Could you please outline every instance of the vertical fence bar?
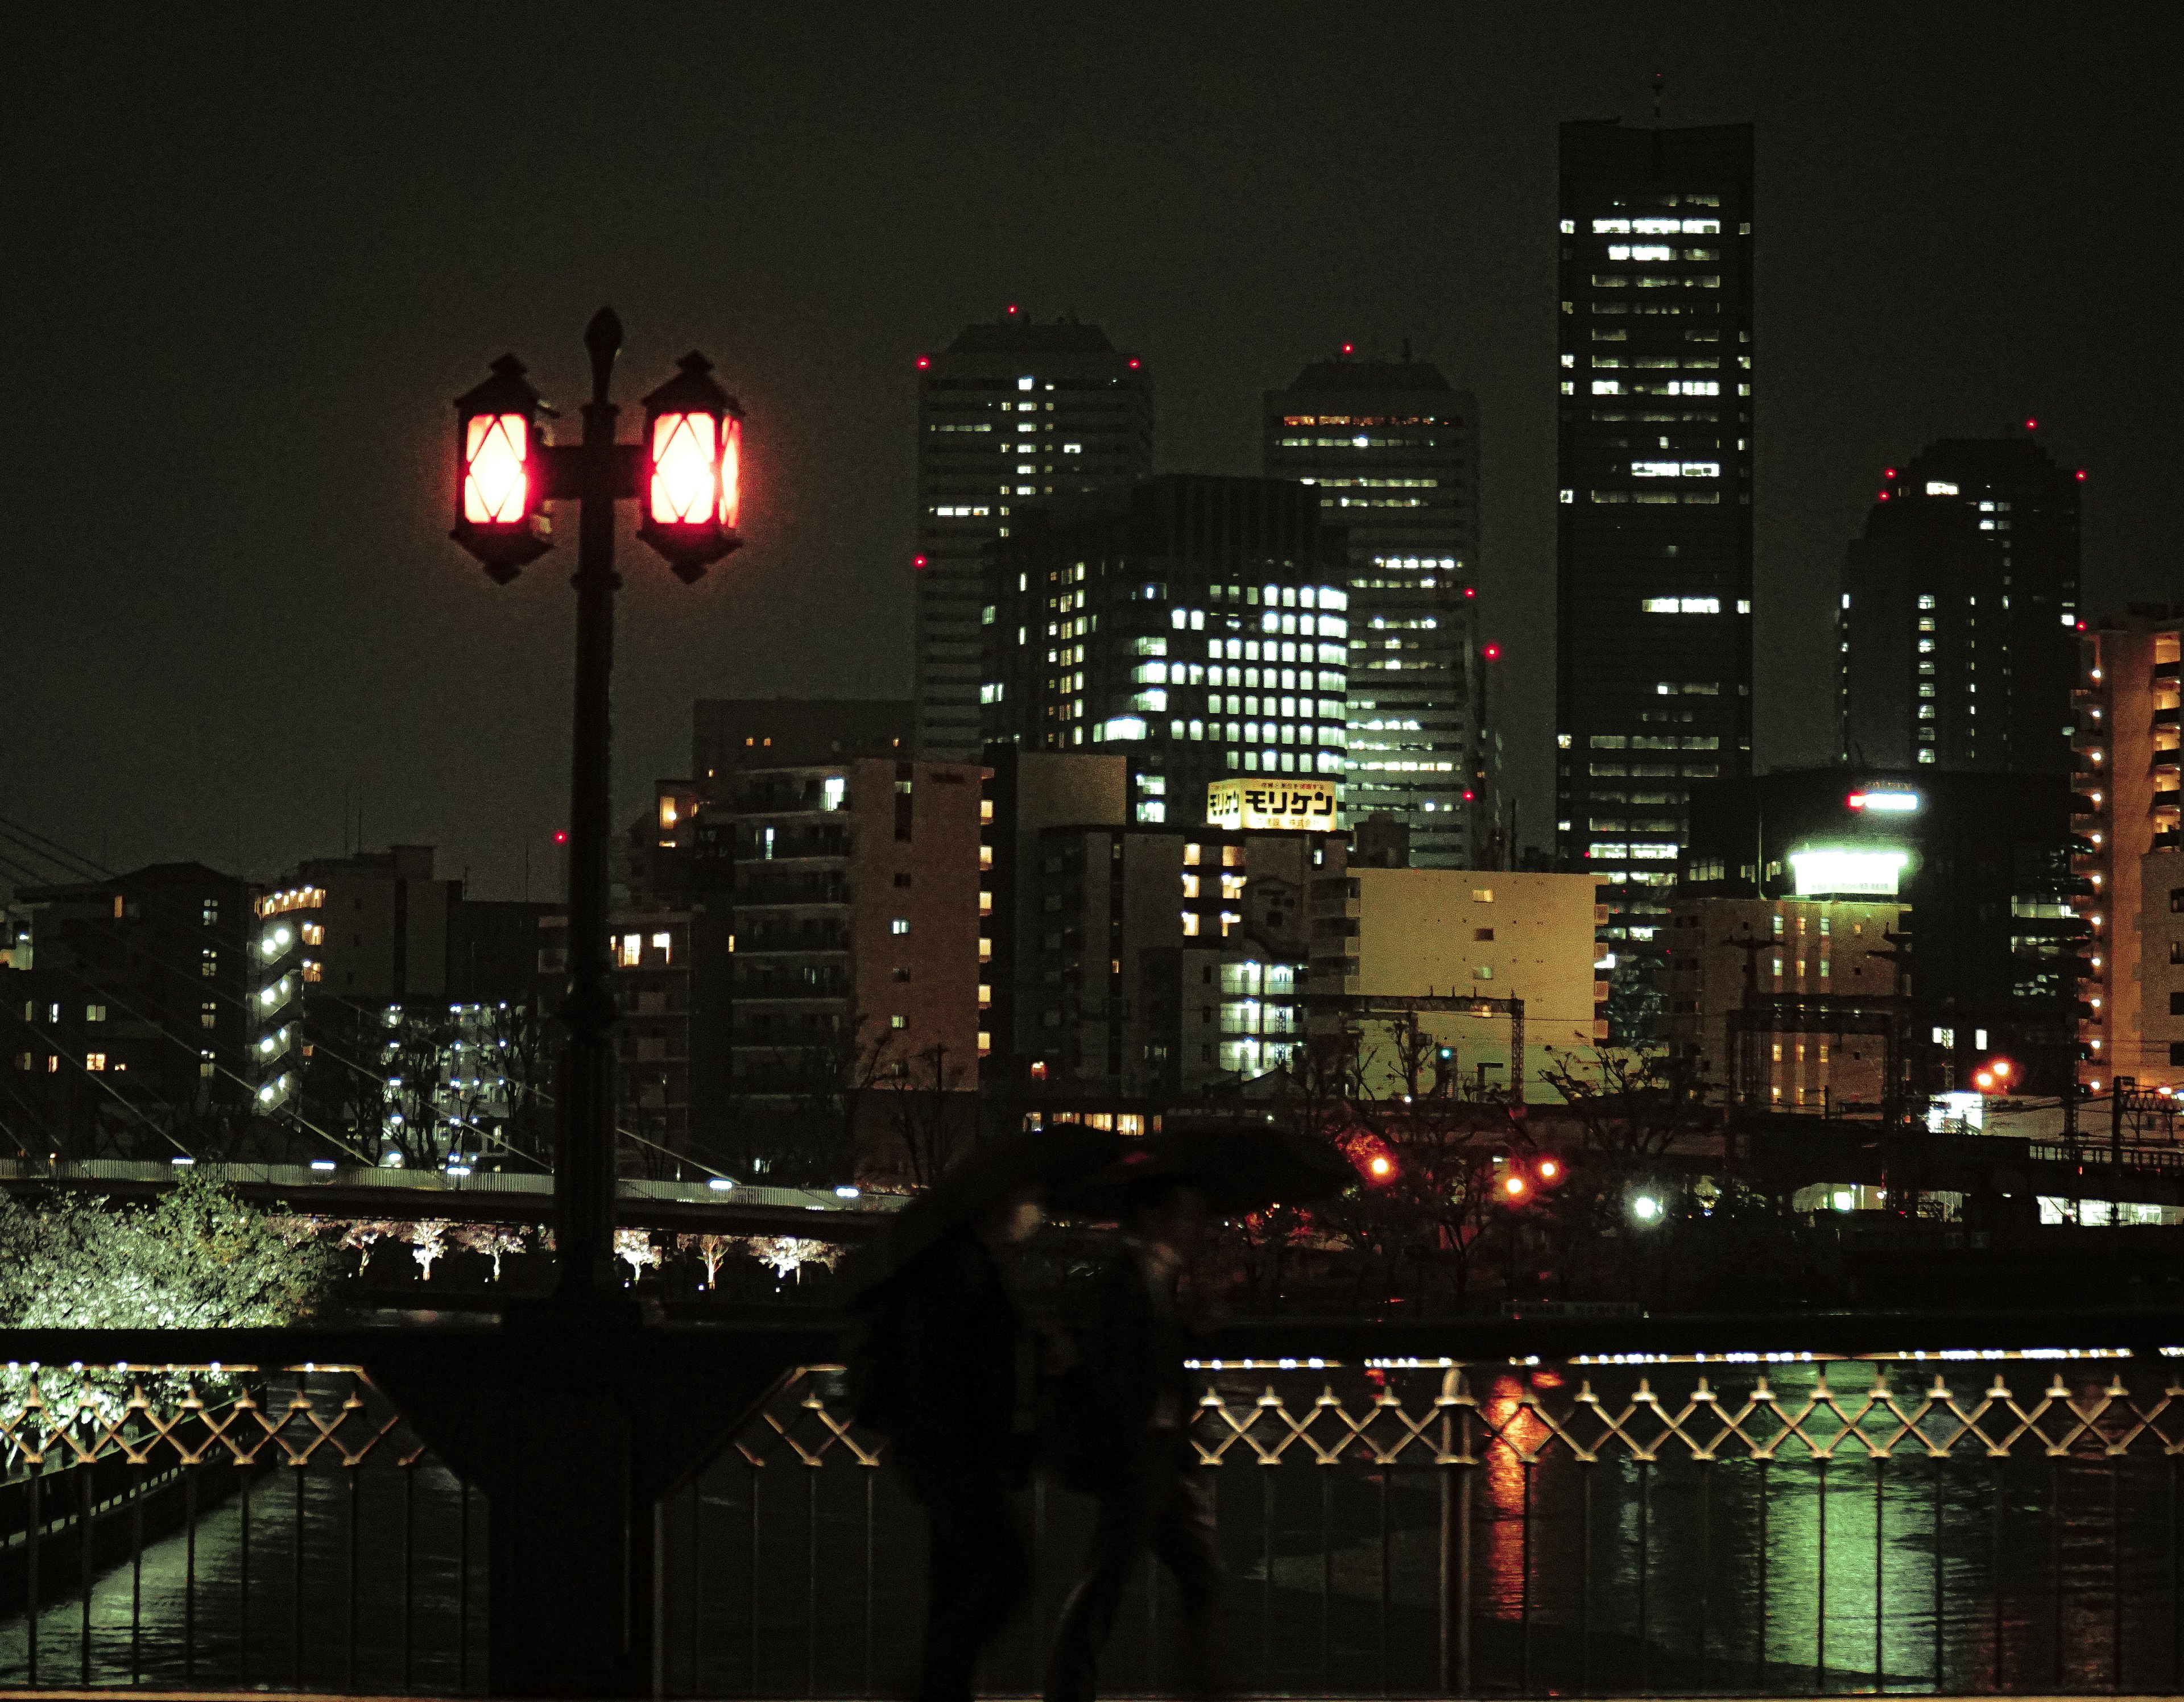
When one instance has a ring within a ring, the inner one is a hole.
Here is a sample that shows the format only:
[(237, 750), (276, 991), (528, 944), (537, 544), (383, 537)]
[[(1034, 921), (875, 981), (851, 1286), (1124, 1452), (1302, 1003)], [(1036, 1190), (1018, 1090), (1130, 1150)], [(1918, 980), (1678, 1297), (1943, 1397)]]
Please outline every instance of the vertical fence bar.
[(131, 1551), (130, 1683), (133, 1688), (141, 1683), (141, 1653), (143, 1536), (142, 1502), (149, 1467), (140, 1464), (132, 1467), (132, 1485), (130, 1506)]
[(1999, 1693), (2003, 1688), (2005, 1620), (2003, 1590), (2003, 1504), (2000, 1460), (1991, 1460), (1989, 1475), (1991, 1539), (1989, 1574), (1992, 1649), (1992, 1688)]
[(96, 1506), (93, 1481), (95, 1464), (83, 1460), (76, 1466), (79, 1480), (78, 1543), (81, 1599), (79, 1621), (79, 1671), (81, 1685), (87, 1689), (91, 1685), (92, 1612), (94, 1579), (95, 1518)]
[(1379, 1474), (1378, 1516), (1379, 1530), (1379, 1591), (1377, 1607), (1379, 1689), (1384, 1698), (1390, 1690), (1390, 1600), (1392, 1587), (1392, 1556), (1390, 1514), (1391, 1466), (1383, 1466)]
[[(1333, 1478), (1323, 1471), (1320, 1473), (1321, 1502), (1321, 1564), (1319, 1611), (1320, 1688), (1324, 1694), (1331, 1684), (1331, 1609), (1333, 1576)], [(1150, 1566), (1147, 1572), (1149, 1594), (1156, 1575)]]
[[(291, 1568), (292, 1602), (290, 1632), (290, 1681), (292, 1688), (302, 1688), (303, 1611), (307, 1515), (305, 1477), (308, 1466), (300, 1457), (292, 1461), (292, 1560)], [(299, 1377), (298, 1396), (303, 1393)]]
[(358, 1599), (360, 1584), (359, 1560), (360, 1466), (348, 1466), (348, 1493), (346, 1640), (346, 1688), (353, 1693), (357, 1689)]
[(1580, 1582), (1579, 1613), (1580, 1694), (1591, 1694), (1592, 1642), (1591, 1617), (1594, 1563), (1593, 1495), (1596, 1469), (1595, 1462), (1587, 1460), (1580, 1466)]
[(671, 1499), (664, 1493), (652, 1503), (649, 1565), (650, 1568), (651, 1608), (649, 1633), (651, 1674), (650, 1688), (653, 1702), (663, 1702), (666, 1694), (667, 1616), (670, 1605), (666, 1554), (666, 1530)]
[(2064, 1581), (2064, 1549), (2061, 1466), (2059, 1461), (2051, 1463), (2049, 1505), (2051, 1600), (2052, 1677), (2055, 1689), (2062, 1689), (2064, 1660), (2063, 1586)]
[(2184, 1466), (2172, 1454), (2169, 1462), (2169, 1499), (2168, 1514), (2171, 1688), (2184, 1688), (2184, 1521), (2180, 1521), (2180, 1479), (2184, 1479)]
[(200, 1468), (191, 1465), (182, 1467), (184, 1487), (185, 1512), (184, 1673), (185, 1683), (194, 1682), (196, 1645), (196, 1555), (198, 1518), (198, 1475)]
[(1641, 1693), (1650, 1688), (1650, 1521), (1651, 1461), (1638, 1461), (1639, 1499), (1637, 1531), (1638, 1549), (1636, 1575), (1638, 1688)]
[(813, 1465), (805, 1470), (806, 1555), (805, 1697), (816, 1696), (816, 1658), (817, 1632), (818, 1574), (817, 1558), (818, 1519), (817, 1513), (818, 1467)]
[(28, 1687), (35, 1689), (40, 1686), (40, 1618), (42, 1610), (40, 1566), (42, 1531), (42, 1482), (43, 1462), (31, 1466), (25, 1487), (26, 1524), (25, 1570), (26, 1573), (26, 1672)]
[(1945, 1535), (1943, 1482), (1945, 1461), (1937, 1455), (1931, 1460), (1932, 1540), (1931, 1586), (1933, 1627), (1931, 1666), (1933, 1687), (1938, 1693), (1944, 1684), (1946, 1640), (1946, 1585), (1944, 1556)]
[[(866, 1696), (875, 1694), (876, 1581), (876, 1492), (877, 1470), (864, 1467), (861, 1473), (864, 1493), (863, 1616), (863, 1687)], [(694, 1694), (699, 1694), (694, 1684)]]
[(1815, 1596), (1815, 1642), (1814, 1659), (1814, 1688), (1816, 1693), (1824, 1693), (1827, 1687), (1826, 1647), (1826, 1625), (1828, 1568), (1828, 1461), (1824, 1459), (1818, 1462), (1818, 1481), (1816, 1499), (1816, 1528), (1818, 1558)]
[(2120, 1693), (2123, 1687), (2124, 1660), (2123, 1558), (2121, 1541), (2121, 1457), (2111, 1456), (2109, 1477), (2109, 1557), (2111, 1607), (2111, 1632), (2109, 1688), (2112, 1693)]
[(238, 1463), (237, 1683), (247, 1684), (248, 1663), (251, 1481), (250, 1465), (254, 1462), (254, 1452), (252, 1460)]
[(1886, 1690), (1884, 1593), (1885, 1535), (1885, 1457), (1875, 1456), (1874, 1603), (1875, 1672), (1876, 1687)]
[(1274, 1482), (1271, 1471), (1262, 1468), (1259, 1476), (1262, 1485), (1262, 1531), (1261, 1691), (1271, 1690), (1272, 1656), (1271, 1632), (1273, 1621)]
[(760, 1519), (760, 1464), (754, 1459), (749, 1464), (749, 1480), (747, 1505), (749, 1518), (747, 1612), (747, 1696), (758, 1697), (760, 1670), (759, 1639), (761, 1544)]
[(1457, 1694), (1469, 1696), (1474, 1689), (1472, 1617), (1473, 1570), (1473, 1410), (1468, 1406), (1460, 1409), (1459, 1427), (1462, 1445), (1456, 1492), (1455, 1545), (1457, 1599), (1456, 1616)]
[(1519, 1666), (1518, 1693), (1528, 1695), (1531, 1693), (1531, 1591), (1533, 1556), (1534, 1463), (1528, 1461), (1520, 1464), (1522, 1490), (1520, 1538)]
[(1697, 1605), (1697, 1683), (1704, 1688), (1709, 1655), (1711, 1568), (1711, 1462), (1702, 1460), (1697, 1462), (1699, 1496), (1699, 1550)]
[(1757, 1612), (1754, 1630), (1755, 1663), (1755, 1688), (1766, 1688), (1769, 1654), (1769, 1547), (1771, 1531), (1771, 1459), (1763, 1457), (1759, 1463), (1760, 1491), (1758, 1499), (1759, 1546), (1757, 1585)]
[(414, 1460), (403, 1466), (403, 1518), (401, 1557), (401, 1590), (400, 1640), (402, 1688), (405, 1695), (414, 1690), (415, 1538), (415, 1490), (416, 1467)]
[[(1436, 1688), (1444, 1697), (1455, 1693), (1451, 1627), (1454, 1585), (1453, 1567), (1453, 1468), (1444, 1466), (1437, 1470), (1438, 1501), (1437, 1631)], [(1451, 1422), (1444, 1416), (1440, 1423), (1440, 1453), (1447, 1454)]]

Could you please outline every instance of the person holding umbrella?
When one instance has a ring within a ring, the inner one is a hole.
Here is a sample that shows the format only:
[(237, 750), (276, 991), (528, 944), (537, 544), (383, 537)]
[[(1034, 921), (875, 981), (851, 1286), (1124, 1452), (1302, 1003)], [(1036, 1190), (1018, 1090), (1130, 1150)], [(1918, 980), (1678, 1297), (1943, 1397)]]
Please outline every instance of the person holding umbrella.
[(1098, 1169), (1115, 1158), (1119, 1138), (1099, 1131), (1063, 1129), (1006, 1137), (980, 1145), (894, 1218), (874, 1260), (851, 1276), (860, 1338), (851, 1355), (855, 1416), (890, 1438), (889, 1457), (928, 1516), (929, 1539), (928, 1617), (916, 1702), (967, 1702), (973, 1694), (978, 1660), (1022, 1603), (1031, 1575), (1028, 1544), (1011, 1498), (1025, 1482), (1032, 1456), (1039, 1390), (1039, 1340), (1021, 1314), (1001, 1256), (1037, 1227), (1048, 1187)]
[(1117, 1163), (1057, 1194), (1058, 1212), (1121, 1222), (1125, 1234), (1093, 1282), (1073, 1365), (1061, 1381), (1048, 1453), (1064, 1486), (1095, 1496), (1099, 1506), (1087, 1567), (1061, 1612), (1046, 1676), (1045, 1702), (1092, 1702), (1098, 1663), (1134, 1566), (1149, 1551), (1167, 1566), (1179, 1587), (1189, 1688), (1201, 1697), (1220, 1694), (1219, 1615), (1223, 1577), (1211, 1495), (1196, 1466), (1189, 1432), (1195, 1403), (1185, 1363), (1191, 1344), (1178, 1288), (1216, 1217), (1331, 1196), (1357, 1179), (1350, 1163), (1326, 1143), (1248, 1124), (1159, 1135), (1134, 1144)]

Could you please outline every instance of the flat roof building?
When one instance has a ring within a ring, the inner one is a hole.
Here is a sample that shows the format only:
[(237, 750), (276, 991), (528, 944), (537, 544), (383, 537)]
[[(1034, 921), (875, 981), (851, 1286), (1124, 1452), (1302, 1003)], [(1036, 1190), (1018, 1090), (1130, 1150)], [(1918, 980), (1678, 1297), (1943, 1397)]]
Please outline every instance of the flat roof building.
[(2180, 723), (2184, 713), (2184, 606), (2135, 605), (2121, 620), (2104, 620), (2082, 637), (2075, 739), (2073, 868), (2081, 883), (2075, 903), (2090, 935), (2089, 976), (2079, 1013), (2079, 1077), (2092, 1092), (2106, 1091), (2117, 1076), (2133, 1077), (2140, 1087), (2184, 1087), (2184, 791), (2180, 791)]
[(2079, 477), (2059, 468), (2031, 437), (2014, 431), (1993, 439), (1948, 439), (1931, 445), (1903, 467), (1886, 469), (1862, 537), (1850, 543), (1838, 612), (1838, 668), (1842, 760), (1875, 766), (2059, 773), (2067, 768), (2079, 593)]
[(991, 602), (985, 582), (987, 552), (1028, 510), (1058, 496), (1123, 487), (1151, 471), (1152, 400), (1150, 376), (1140, 358), (1117, 349), (1100, 328), (1067, 320), (1038, 324), (1011, 306), (998, 322), (967, 325), (944, 351), (917, 356), (918, 400), (916, 648), (916, 746), (930, 759), (975, 761), (981, 746), (982, 609)]
[(1122, 754), (1127, 758), (1130, 821), (1195, 823), (1202, 820), (1209, 782), (1227, 777), (1323, 776), (1340, 786), (1344, 773), (1349, 626), (1345, 536), (1323, 522), (1318, 497), (1305, 486), (1273, 480), (1165, 475), (1122, 492), (1062, 502), (1027, 515), (994, 549), (983, 620), (989, 646), (983, 709), (988, 741), (1024, 749)]
[(1643, 956), (1667, 915), (1667, 888), (1687, 837), (1688, 801), (1693, 783), (1749, 772), (1752, 732), (1753, 343), (1753, 143), (1752, 125), (1640, 129), (1607, 120), (1561, 126), (1557, 837), (1562, 867), (1592, 872), (1607, 886), (1605, 937)]
[(1478, 404), (1471, 392), (1453, 389), (1435, 365), (1407, 357), (1397, 362), (1344, 358), (1308, 364), (1286, 390), (1268, 392), (1263, 401), (1263, 470), (1268, 476), (1300, 481), (1318, 493), (1323, 517), (1347, 535), (1351, 672), (1345, 793), (1353, 815), (1384, 812), (1408, 826), (1412, 862), (1422, 867), (1482, 867), (1500, 856), (1484, 716), (1485, 694), (1476, 593), (1479, 539)]

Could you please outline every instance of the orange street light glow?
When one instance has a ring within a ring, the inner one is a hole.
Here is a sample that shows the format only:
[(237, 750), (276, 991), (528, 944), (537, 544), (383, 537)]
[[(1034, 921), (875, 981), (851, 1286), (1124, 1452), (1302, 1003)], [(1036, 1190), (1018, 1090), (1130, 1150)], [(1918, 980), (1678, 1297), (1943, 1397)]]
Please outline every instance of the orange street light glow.
[(1513, 1199), (1522, 1198), (1527, 1189), (1527, 1184), (1522, 1176), (1513, 1175), (1505, 1178), (1502, 1185), (1502, 1190), (1507, 1196)]
[(1552, 1159), (1547, 1159), (1540, 1161), (1537, 1167), (1540, 1176), (1545, 1181), (1553, 1181), (1560, 1175), (1560, 1166), (1558, 1161)]
[(1375, 1176), (1384, 1177), (1392, 1174), (1394, 1167), (1391, 1161), (1385, 1155), (1375, 1155), (1368, 1161), (1368, 1167), (1369, 1172)]

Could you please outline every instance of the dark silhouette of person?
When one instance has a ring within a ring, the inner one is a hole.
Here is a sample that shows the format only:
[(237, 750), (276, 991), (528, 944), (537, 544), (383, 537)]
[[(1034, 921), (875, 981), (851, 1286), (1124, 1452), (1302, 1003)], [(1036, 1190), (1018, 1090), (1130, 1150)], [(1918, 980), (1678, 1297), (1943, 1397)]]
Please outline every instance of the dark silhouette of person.
[(1049, 1452), (1065, 1485), (1096, 1497), (1099, 1509), (1085, 1571), (1061, 1610), (1046, 1676), (1045, 1702), (1089, 1702), (1095, 1694), (1097, 1663), (1134, 1566), (1149, 1551), (1167, 1566), (1180, 1589), (1189, 1688), (1201, 1697), (1219, 1694), (1218, 1616), (1223, 1580), (1210, 1494), (1194, 1461), (1187, 1432), (1194, 1410), (1194, 1392), (1184, 1366), (1190, 1339), (1178, 1303), (1178, 1280), (1203, 1241), (1209, 1219), (1203, 1196), (1183, 1181), (1149, 1180), (1133, 1189), (1123, 1241), (1095, 1277), (1076, 1340), (1076, 1361), (1058, 1382)]
[(875, 1324), (873, 1421), (890, 1433), (890, 1456), (928, 1516), (928, 1605), (916, 1702), (969, 1702), (979, 1657), (1012, 1616), (1028, 1593), (1031, 1568), (1028, 1542), (1011, 1497), (1027, 1481), (1035, 1437), (1039, 1343), (1022, 1316), (997, 1254), (1035, 1229), (1040, 1216), (1036, 1191), (1023, 1188), (947, 1231), (889, 1280), (887, 1305)]

